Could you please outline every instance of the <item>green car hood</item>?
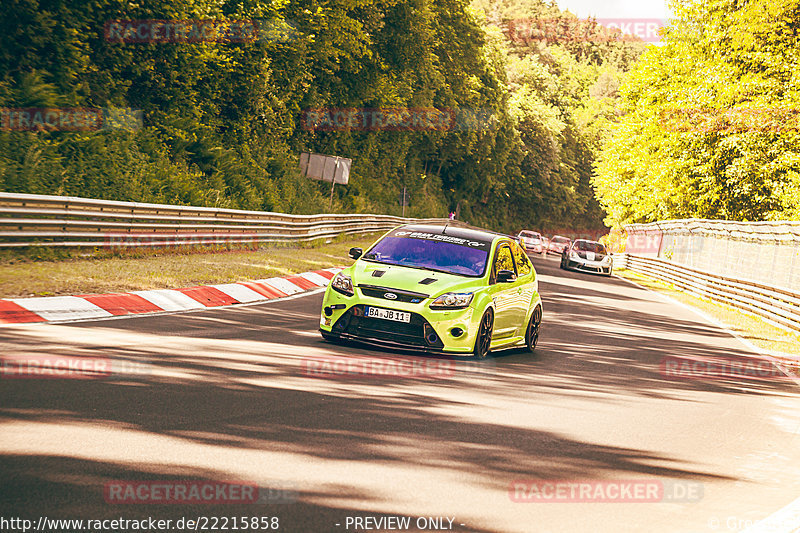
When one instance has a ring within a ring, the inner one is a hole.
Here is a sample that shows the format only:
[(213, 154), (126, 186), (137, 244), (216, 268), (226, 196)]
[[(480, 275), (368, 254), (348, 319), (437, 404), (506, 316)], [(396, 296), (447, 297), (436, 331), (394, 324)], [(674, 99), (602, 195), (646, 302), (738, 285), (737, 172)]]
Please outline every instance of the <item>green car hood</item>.
[[(352, 278), (354, 285), (370, 285), (416, 292), (428, 294), (432, 296), (447, 292), (455, 292), (473, 290), (481, 285), (480, 278), (465, 277), (436, 271), (370, 262), (359, 260), (352, 267)], [(423, 284), (419, 282), (431, 278), (437, 281), (427, 284)], [(383, 275), (377, 277), (372, 274), (376, 271), (384, 271)]]

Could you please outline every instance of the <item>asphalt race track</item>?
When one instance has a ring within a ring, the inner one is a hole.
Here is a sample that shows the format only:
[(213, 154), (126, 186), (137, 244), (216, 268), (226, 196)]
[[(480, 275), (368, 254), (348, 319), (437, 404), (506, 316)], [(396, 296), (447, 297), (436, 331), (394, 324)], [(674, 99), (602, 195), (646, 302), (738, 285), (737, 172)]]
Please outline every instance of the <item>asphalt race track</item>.
[[(325, 343), (316, 331), (322, 293), (256, 305), (178, 314), (55, 325), (0, 327), (0, 357), (23, 359), (41, 356), (90, 357), (132, 365), (136, 372), (97, 379), (32, 379), (3, 375), (0, 381), (0, 513), (1, 517), (99, 519), (146, 517), (177, 520), (183, 517), (279, 517), (280, 532), (377, 531), (380, 517), (450, 517), (454, 531), (495, 532), (692, 532), (739, 531), (791, 503), (800, 493), (800, 386), (776, 372), (770, 378), (720, 377), (713, 379), (667, 375), (663, 362), (683, 358), (745, 358), (751, 355), (737, 340), (687, 310), (619, 279), (559, 271), (557, 260), (534, 257), (545, 307), (540, 345), (535, 354), (519, 351), (503, 353), (482, 365)], [(279, 497), (256, 503), (165, 503), (108, 501), (108, 484), (189, 480), (252, 483)], [(555, 487), (560, 480), (596, 487), (657, 483), (663, 489), (658, 498), (618, 501), (540, 497), (513, 487)], [(358, 376), (331, 372), (330, 357), (386, 363)], [(416, 369), (412, 375), (374, 370), (401, 363)], [(448, 527), (448, 520), (419, 522), (433, 531)], [(355, 517), (376, 519), (355, 529)]]

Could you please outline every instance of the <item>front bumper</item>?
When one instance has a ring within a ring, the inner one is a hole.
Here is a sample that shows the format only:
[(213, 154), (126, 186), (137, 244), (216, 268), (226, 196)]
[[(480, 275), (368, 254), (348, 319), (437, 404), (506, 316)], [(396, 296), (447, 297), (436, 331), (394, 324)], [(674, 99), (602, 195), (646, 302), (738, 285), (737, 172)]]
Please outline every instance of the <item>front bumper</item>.
[(612, 269), (612, 263), (604, 263), (597, 261), (591, 261), (584, 259), (568, 259), (566, 266), (570, 269), (602, 274), (610, 274)]
[(422, 353), (434, 355), (472, 355), (470, 354), (460, 354), (430, 347), (423, 347), (413, 344), (405, 344), (405, 343), (354, 335), (347, 333), (338, 333), (326, 331), (320, 328), (320, 332), (329, 337), (346, 341), (378, 347), (402, 351)]
[[(383, 347), (430, 353), (445, 353), (453, 355), (471, 355), (478, 326), (473, 319), (473, 308), (455, 310), (433, 311), (427, 307), (427, 301), (419, 303), (391, 302), (381, 299), (359, 295), (348, 297), (329, 288), (324, 298), (319, 330), (324, 336), (345, 340), (356, 341)], [(411, 320), (407, 323), (365, 316), (364, 310), (366, 306), (377, 307), (407, 312), (411, 314)], [(453, 334), (453, 329), (459, 329), (463, 332), (457, 336)]]
[(437, 352), (443, 351), (444, 343), (431, 325), (421, 314), (411, 312), (411, 321), (407, 323), (365, 316), (365, 304), (356, 304), (347, 309), (333, 324), (330, 333), (341, 338), (362, 339), (375, 341), (392, 345)]

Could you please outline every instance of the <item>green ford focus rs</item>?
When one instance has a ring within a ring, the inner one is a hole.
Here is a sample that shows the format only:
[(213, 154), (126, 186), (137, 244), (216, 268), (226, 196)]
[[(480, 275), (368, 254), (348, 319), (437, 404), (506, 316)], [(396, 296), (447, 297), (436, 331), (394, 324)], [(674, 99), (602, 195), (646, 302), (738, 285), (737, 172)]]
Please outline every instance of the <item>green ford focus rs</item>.
[(408, 225), (391, 230), (364, 252), (358, 248), (350, 249), (350, 255), (357, 261), (332, 278), (324, 296), (319, 330), (326, 340), (350, 340), (396, 348), (485, 358), (491, 350), (526, 346), (532, 352), (538, 340), (542, 309), (535, 269), (526, 254), (511, 237), (494, 233), (450, 226)]

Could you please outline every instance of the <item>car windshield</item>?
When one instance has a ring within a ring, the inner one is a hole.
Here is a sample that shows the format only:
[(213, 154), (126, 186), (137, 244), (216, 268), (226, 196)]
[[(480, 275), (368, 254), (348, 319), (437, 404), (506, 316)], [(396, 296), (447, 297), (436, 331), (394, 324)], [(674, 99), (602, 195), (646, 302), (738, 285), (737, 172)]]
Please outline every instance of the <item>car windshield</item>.
[(575, 249), (581, 251), (587, 251), (596, 253), (601, 254), (606, 254), (606, 248), (601, 244), (596, 242), (580, 241), (575, 242)]
[(540, 236), (540, 235), (535, 233), (529, 232), (522, 232), (518, 235), (521, 237), (533, 241), (539, 241), (541, 237)]
[(388, 236), (374, 245), (363, 257), (364, 260), (393, 265), (424, 269), (472, 277), (480, 277), (485, 273), (489, 247), (487, 243), (481, 243), (479, 247), (423, 238)]
[(569, 243), (571, 241), (567, 238), (563, 237), (553, 237), (551, 242), (559, 244)]

